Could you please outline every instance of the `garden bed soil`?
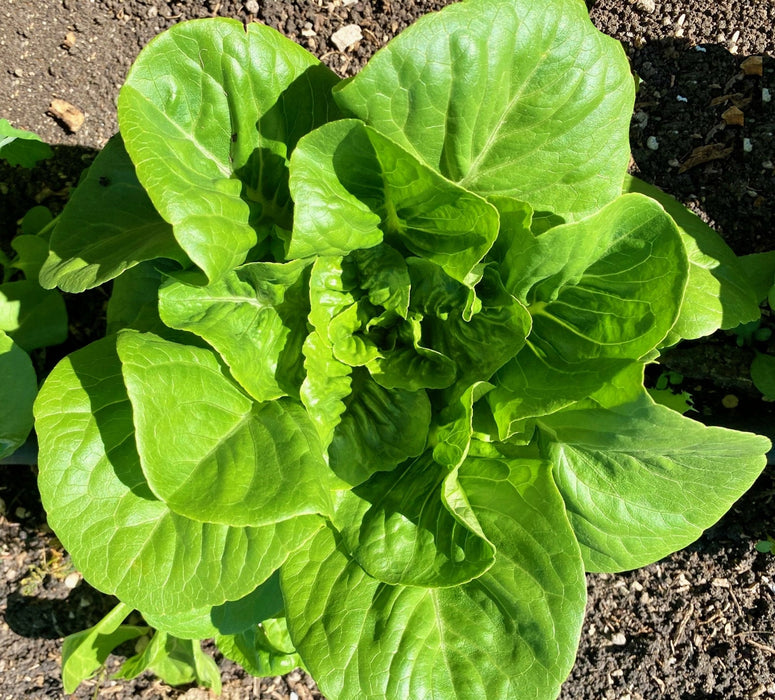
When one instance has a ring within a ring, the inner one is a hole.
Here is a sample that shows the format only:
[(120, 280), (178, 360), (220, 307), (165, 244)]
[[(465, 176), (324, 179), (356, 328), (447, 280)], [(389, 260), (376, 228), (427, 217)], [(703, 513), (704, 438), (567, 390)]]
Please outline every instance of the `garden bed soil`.
[[(602, 0), (589, 4), (597, 27), (623, 41), (641, 82), (631, 134), (634, 172), (677, 197), (713, 224), (738, 255), (774, 249), (775, 170), (775, 103), (765, 98), (775, 93), (775, 4), (770, 0)], [(429, 0), (296, 0), (292, 2), (217, 0), (2, 0), (0, 20), (0, 115), (57, 145), (54, 159), (28, 172), (0, 167), (0, 231), (14, 232), (17, 220), (35, 203), (58, 210), (95, 152), (116, 131), (115, 100), (126, 71), (140, 48), (157, 33), (179, 20), (218, 15), (265, 22), (308, 48), (342, 76), (354, 74), (377, 48), (419, 16), (449, 3)], [(757, 551), (756, 544), (775, 534), (775, 484), (768, 470), (724, 519), (692, 546), (646, 568), (618, 575), (588, 575), (589, 601), (577, 664), (562, 691), (563, 700), (739, 699), (775, 697), (775, 555)], [(60, 666), (61, 637), (94, 624), (115, 602), (81, 582), (44, 520), (31, 467), (2, 467), (0, 477), (0, 700), (62, 697)], [(746, 371), (752, 353), (722, 334), (683, 348), (667, 361), (686, 377), (682, 387), (694, 395), (697, 415), (705, 421), (770, 432), (774, 424), (772, 405), (759, 401)], [(216, 655), (223, 670), (224, 698), (319, 698), (313, 683), (301, 671), (282, 678), (255, 679)], [(171, 689), (147, 674), (131, 682), (110, 681), (106, 676), (82, 685), (73, 698), (207, 698), (211, 694), (196, 688)], [(97, 289), (88, 297), (68, 297), (69, 306), (90, 309), (94, 324), (74, 327), (68, 346), (53, 349), (39, 361), (49, 365), (68, 350), (95, 338), (103, 321), (105, 293)], [(46, 113), (54, 97), (68, 101), (85, 116), (76, 134)], [(363, 39), (343, 52), (334, 48), (331, 34), (349, 23), (360, 27)], [(743, 124), (729, 123), (731, 106), (742, 111)]]

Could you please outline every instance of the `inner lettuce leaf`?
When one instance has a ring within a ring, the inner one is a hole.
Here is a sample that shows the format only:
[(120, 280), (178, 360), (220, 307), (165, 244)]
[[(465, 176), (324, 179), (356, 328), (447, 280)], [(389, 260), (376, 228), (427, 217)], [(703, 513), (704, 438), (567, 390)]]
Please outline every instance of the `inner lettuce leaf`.
[(357, 120), (340, 120), (321, 127), (301, 140), (291, 159), (291, 191), (297, 203), (293, 234), (288, 254), (292, 258), (317, 255), (344, 254), (358, 248), (370, 248), (383, 240), (396, 247), (436, 263), (454, 279), (464, 282), (498, 236), (498, 216), (493, 206), (478, 196), (450, 182), (389, 139)]

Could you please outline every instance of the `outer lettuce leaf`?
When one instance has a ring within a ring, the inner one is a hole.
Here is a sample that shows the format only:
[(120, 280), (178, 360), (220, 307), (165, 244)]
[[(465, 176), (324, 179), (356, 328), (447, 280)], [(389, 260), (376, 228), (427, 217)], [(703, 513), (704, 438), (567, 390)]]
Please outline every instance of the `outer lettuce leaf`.
[(235, 601), (227, 601), (220, 605), (167, 613), (140, 611), (147, 622), (155, 629), (163, 631), (183, 639), (202, 639), (213, 638), (219, 635), (235, 635), (250, 629), (263, 621), (281, 614), (283, 610), (283, 601), (279, 583), (279, 574), (275, 571), (270, 577), (249, 594)]
[(307, 263), (297, 261), (290, 263), (249, 263), (226, 275), (221, 281), (204, 286), (186, 283), (180, 275), (164, 284), (160, 292), (159, 309), (162, 320), (170, 327), (197, 333), (218, 351), (228, 365), (234, 378), (256, 401), (269, 401), (280, 397), (297, 395), (303, 377), (301, 351), (307, 333), (306, 318), (309, 308)]
[(173, 343), (149, 334), (126, 332), (118, 336), (117, 348), (134, 417), (138, 454), (150, 489), (176, 513), (202, 522), (238, 526), (272, 526), (299, 515), (330, 512), (330, 492), (337, 484), (326, 465), (318, 436), (303, 408), (287, 399), (255, 404), (225, 376), (214, 354), (208, 350)]
[(557, 226), (530, 240), (521, 236), (521, 245), (508, 253), (502, 265), (508, 290), (527, 305), (534, 323), (525, 348), (497, 374), (496, 388), (487, 397), (505, 438), (512, 422), (555, 411), (590, 394), (631, 361), (646, 356), (665, 338), (678, 316), (686, 284), (688, 264), (681, 239), (670, 217), (652, 200), (636, 193), (622, 196), (591, 217), (575, 223)]
[(178, 269), (178, 264), (163, 260), (156, 260), (141, 263), (130, 269), (114, 280), (110, 297), (107, 307), (107, 325), (106, 334), (111, 335), (125, 329), (154, 333), (170, 340), (184, 340), (192, 344), (203, 343), (192, 334), (172, 329), (162, 321), (159, 315), (159, 289), (169, 274)]
[(289, 250), (289, 257), (345, 254), (355, 249), (372, 247), (385, 238), (390, 244), (437, 263), (453, 278), (462, 282), (489, 249), (497, 236), (498, 216), (494, 207), (481, 198), (450, 182), (378, 132), (355, 120), (343, 120), (323, 126), (301, 140), (291, 162), (291, 190), (297, 202), (293, 236)]
[(250, 593), (282, 564), (291, 550), (301, 546), (324, 523), (318, 515), (301, 516), (263, 527), (240, 527), (198, 522), (175, 513), (152, 494), (141, 468), (134, 437), (134, 425), (114, 338), (106, 338), (75, 352), (56, 366), (41, 389), (35, 408), (39, 441), (39, 484), (42, 500), (51, 524), (79, 570), (92, 585), (138, 609), (157, 614), (177, 613), (240, 599)]
[(0, 119), (0, 158), (5, 159), (11, 166), (19, 165), (25, 168), (33, 168), (38, 161), (46, 159), (54, 155), (51, 147), (40, 139), (38, 135), (28, 131), (12, 127), (9, 121), (5, 119)]
[[(745, 272), (747, 280), (754, 292), (754, 296), (759, 303), (768, 299), (775, 284), (775, 250), (762, 253), (756, 253), (743, 256), (738, 259), (739, 265)], [(775, 308), (775, 304), (770, 302), (771, 308)]]
[(36, 282), (29, 279), (0, 284), (0, 330), (8, 334), (16, 344), (28, 352), (35, 349), (59, 344), (66, 340), (68, 332), (68, 318), (63, 298), (59, 293), (44, 289)]
[(51, 236), (49, 255), (41, 270), (40, 283), (47, 288), (58, 287), (65, 291), (77, 293), (98, 286), (143, 261), (166, 257), (185, 265), (189, 259), (174, 239), (171, 227), (162, 219), (138, 180), (134, 166), (127, 153), (121, 135), (115, 135), (97, 156), (65, 207)]
[(502, 194), (528, 201), (536, 210), (548, 210), (570, 220), (590, 214), (618, 196), (629, 158), (628, 128), (634, 99), (634, 82), (621, 44), (594, 29), (584, 4), (575, 0), (558, 0), (547, 13), (544, 4), (528, 0), (470, 0), (422, 18), (377, 53), (357, 76), (335, 89), (336, 102), (450, 180), (479, 195)]
[(130, 71), (119, 98), (119, 121), (129, 154), (136, 165), (138, 177), (162, 217), (172, 225), (177, 242), (213, 283), (244, 261), (251, 248), (275, 226), (288, 231), (291, 227), (292, 205), (288, 188), (287, 162), (296, 144), (305, 133), (339, 115), (329, 92), (338, 79), (313, 56), (269, 27), (253, 23), (245, 27), (236, 20), (218, 18), (178, 24), (157, 37), (143, 50)]
[(562, 411), (539, 419), (541, 453), (554, 464), (556, 481), (562, 495), (588, 571), (616, 571), (635, 568), (655, 561), (687, 545), (699, 537), (704, 529), (715, 523), (752, 484), (766, 463), (765, 453), (770, 449), (770, 441), (763, 437), (700, 424), (660, 405), (643, 394), (640, 400), (610, 409), (584, 408)]
[(624, 184), (625, 192), (639, 192), (649, 196), (660, 203), (676, 223), (687, 251), (689, 262), (689, 280), (680, 315), (672, 329), (668, 343), (674, 343), (681, 339), (693, 339), (708, 335), (719, 329), (730, 329), (740, 324), (757, 320), (760, 315), (757, 298), (748, 278), (748, 272), (732, 251), (716, 232), (674, 198), (655, 187), (628, 175)]
[(37, 377), (29, 356), (7, 335), (0, 330), (0, 382), (3, 388), (3, 399), (0, 403), (0, 459), (11, 454), (24, 443), (33, 426), (32, 408), (37, 392)]
[(334, 532), (322, 530), (308, 548), (291, 557), (280, 571), (288, 624), (296, 649), (326, 695), (341, 698), (424, 697), (430, 699), (523, 697), (527, 688), (532, 697), (555, 697), (571, 666), (583, 617), (585, 586), (578, 550), (548, 466), (539, 462), (468, 459), (460, 470), (460, 484), (483, 530), (498, 552), (493, 567), (479, 578), (461, 586), (433, 589), (379, 583), (346, 557)]

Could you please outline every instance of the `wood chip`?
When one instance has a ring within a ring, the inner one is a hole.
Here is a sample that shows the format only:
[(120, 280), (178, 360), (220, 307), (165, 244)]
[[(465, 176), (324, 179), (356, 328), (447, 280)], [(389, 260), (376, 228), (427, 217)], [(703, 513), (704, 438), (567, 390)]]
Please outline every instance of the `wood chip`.
[(51, 103), (47, 114), (51, 115), (60, 122), (72, 133), (76, 133), (83, 125), (85, 117), (82, 111), (67, 101), (58, 98), (54, 98)]
[(61, 45), (65, 49), (69, 50), (75, 45), (77, 40), (74, 32), (68, 31)]
[(763, 76), (763, 56), (751, 56), (743, 61), (740, 65), (741, 68), (746, 75), (752, 75)]
[(712, 161), (727, 158), (733, 151), (733, 146), (726, 147), (722, 144), (714, 143), (695, 148), (687, 159), (683, 163), (679, 169), (679, 173), (685, 172), (698, 165)]
[(727, 125), (744, 126), (744, 113), (737, 106), (733, 106), (722, 112), (722, 119)]

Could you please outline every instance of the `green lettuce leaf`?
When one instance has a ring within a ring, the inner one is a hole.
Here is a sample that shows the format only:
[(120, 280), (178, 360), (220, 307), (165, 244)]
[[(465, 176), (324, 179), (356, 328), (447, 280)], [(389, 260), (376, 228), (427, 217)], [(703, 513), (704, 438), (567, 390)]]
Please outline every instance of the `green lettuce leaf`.
[(66, 340), (68, 333), (68, 319), (63, 297), (57, 292), (44, 289), (34, 280), (19, 280), (0, 284), (0, 329), (13, 339), (15, 343), (28, 352), (35, 349), (60, 344)]
[(40, 283), (46, 288), (58, 287), (66, 292), (82, 292), (114, 278), (143, 261), (164, 257), (186, 265), (188, 258), (175, 240), (170, 225), (160, 217), (137, 178), (135, 168), (126, 151), (121, 135), (115, 135), (102, 149), (69, 200), (58, 220), (50, 239), (50, 251), (40, 273)]
[(90, 678), (101, 668), (113, 650), (125, 642), (149, 633), (149, 627), (121, 624), (132, 611), (132, 607), (120, 602), (97, 624), (87, 629), (65, 637), (62, 646), (62, 680), (65, 693), (73, 693), (81, 682)]
[(766, 463), (765, 454), (771, 446), (766, 438), (716, 427), (707, 427), (654, 402), (643, 393), (639, 400), (608, 409), (590, 407), (561, 411), (538, 420), (542, 454), (554, 464), (556, 482), (565, 501), (571, 524), (579, 541), (587, 571), (617, 571), (634, 568), (650, 563), (686, 546), (699, 537), (704, 529), (715, 523), (752, 484)]
[(288, 625), (294, 645), (324, 693), (331, 697), (369, 698), (402, 697), (441, 699), (523, 697), (526, 688), (535, 697), (555, 697), (572, 664), (583, 617), (585, 601), (585, 584), (578, 550), (548, 465), (535, 460), (512, 461), (469, 458), (460, 469), (460, 485), (484, 533), (497, 549), (496, 561), (486, 573), (469, 583), (449, 588), (429, 588), (384, 584), (372, 578), (347, 557), (335, 531), (322, 530), (305, 550), (297, 552), (282, 566), (281, 575)]
[(458, 475), (435, 462), (429, 452), (416, 459), (410, 460), (390, 472), (379, 472), (352, 491), (352, 496), (343, 500), (336, 513), (335, 522), (341, 523), (342, 542), (350, 555), (371, 577), (389, 584), (428, 587), (445, 587), (459, 585), (478, 577), (493, 565), (495, 550), (483, 535), (475, 516), (468, 507), (463, 510), (464, 499), (458, 499), (459, 512), (455, 512), (445, 498), (446, 494), (459, 492)]
[(218, 635), (215, 640), (219, 650), (228, 658), (238, 663), (250, 674), (260, 677), (283, 675), (304, 664), (296, 652), (291, 641), (284, 618), (268, 619), (259, 625), (234, 635)]
[(3, 399), (0, 403), (0, 459), (11, 454), (24, 443), (33, 426), (33, 405), (37, 392), (37, 379), (35, 370), (28, 354), (21, 348), (5, 333), (0, 330), (0, 382), (3, 388)]
[(126, 332), (118, 336), (117, 348), (136, 426), (136, 440), (142, 468), (152, 492), (178, 514), (203, 522), (237, 526), (271, 526), (299, 515), (330, 512), (330, 490), (337, 485), (324, 460), (317, 433), (302, 407), (288, 399), (255, 404), (227, 378), (212, 351), (166, 341), (153, 335)]
[(730, 329), (740, 324), (757, 320), (760, 315), (756, 295), (749, 281), (748, 272), (721, 237), (698, 217), (672, 197), (657, 188), (631, 176), (627, 176), (624, 185), (625, 192), (640, 192), (658, 201), (675, 221), (687, 251), (689, 262), (689, 279), (680, 315), (671, 331), (669, 345), (681, 339), (694, 339), (711, 334), (719, 329)]
[(593, 392), (624, 367), (652, 352), (670, 331), (679, 313), (687, 280), (688, 264), (682, 241), (672, 220), (655, 201), (638, 194), (623, 195), (594, 215), (576, 223), (559, 225), (532, 239), (529, 249), (518, 248), (502, 262), (509, 292), (529, 307), (533, 325), (525, 347), (497, 375), (496, 388), (486, 396), (505, 438), (510, 433), (511, 422), (553, 412)]
[(587, 7), (577, 0), (557, 0), (550, 11), (532, 0), (468, 0), (419, 19), (374, 56), (357, 76), (337, 87), (334, 96), (343, 109), (355, 115), (454, 183), (480, 195), (502, 194), (527, 201), (535, 210), (547, 210), (569, 220), (589, 215), (619, 195), (629, 159), (628, 128), (634, 100), (634, 82), (621, 44), (597, 31), (589, 20)]
[(135, 440), (132, 408), (127, 395), (115, 338), (103, 339), (71, 354), (56, 366), (42, 387), (34, 408), (39, 439), (39, 489), (50, 523), (79, 570), (93, 586), (144, 612), (167, 614), (211, 606), (245, 597), (280, 566), (291, 550), (301, 546), (324, 523), (318, 515), (299, 516), (263, 527), (242, 527), (199, 522), (176, 513), (153, 495), (141, 468)]
[(291, 161), (291, 190), (297, 201), (293, 235), (289, 251), (290, 257), (345, 254), (356, 249), (373, 247), (384, 239), (390, 244), (436, 263), (453, 278), (462, 282), (490, 248), (497, 235), (498, 217), (494, 207), (481, 198), (450, 182), (375, 130), (356, 120), (341, 120), (323, 126), (302, 139)]
[(268, 401), (285, 396), (296, 396), (303, 378), (301, 348), (307, 334), (306, 317), (309, 310), (307, 263), (296, 261), (289, 263), (248, 263), (225, 275), (220, 281), (204, 286), (186, 283), (181, 275), (166, 282), (160, 290), (159, 309), (162, 320), (170, 327), (195, 333), (205, 339), (224, 359), (238, 383), (257, 401)]
[(164, 220), (171, 223), (176, 241), (213, 283), (245, 261), (249, 251), (276, 227), (289, 231), (292, 223), (292, 204), (288, 187), (288, 160), (299, 139), (317, 126), (339, 116), (329, 92), (338, 78), (305, 50), (267, 26), (253, 23), (246, 27), (236, 20), (220, 18), (177, 24), (153, 40), (138, 56), (120, 93), (118, 106), (119, 124), (139, 179)]

